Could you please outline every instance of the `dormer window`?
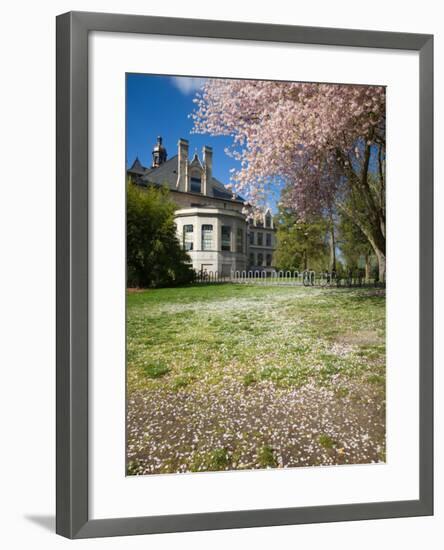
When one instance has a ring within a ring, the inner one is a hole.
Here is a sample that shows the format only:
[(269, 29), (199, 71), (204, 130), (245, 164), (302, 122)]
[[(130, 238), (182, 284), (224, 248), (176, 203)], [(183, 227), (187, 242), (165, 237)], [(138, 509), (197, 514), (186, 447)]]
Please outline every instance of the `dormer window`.
[(195, 174), (191, 176), (190, 181), (190, 188), (191, 192), (197, 193), (201, 193), (202, 186), (201, 177), (200, 175)]
[(271, 216), (269, 212), (268, 211), (265, 217), (265, 227), (267, 228), (271, 228)]

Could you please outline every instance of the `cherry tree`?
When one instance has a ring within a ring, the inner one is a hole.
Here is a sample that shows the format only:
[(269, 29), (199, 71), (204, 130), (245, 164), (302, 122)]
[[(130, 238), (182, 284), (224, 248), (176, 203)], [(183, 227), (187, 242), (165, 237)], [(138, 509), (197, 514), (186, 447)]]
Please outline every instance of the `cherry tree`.
[(385, 88), (381, 86), (369, 86), (242, 80), (208, 79), (195, 99), (196, 106), (192, 115), (195, 133), (232, 136), (232, 146), (225, 152), (240, 161), (240, 169), (232, 175), (232, 186), (235, 192), (243, 195), (254, 207), (259, 208), (278, 185), (286, 186), (280, 200), (284, 206), (295, 209), (301, 217), (338, 210), (347, 215), (365, 235), (378, 258), (380, 278), (385, 278)]

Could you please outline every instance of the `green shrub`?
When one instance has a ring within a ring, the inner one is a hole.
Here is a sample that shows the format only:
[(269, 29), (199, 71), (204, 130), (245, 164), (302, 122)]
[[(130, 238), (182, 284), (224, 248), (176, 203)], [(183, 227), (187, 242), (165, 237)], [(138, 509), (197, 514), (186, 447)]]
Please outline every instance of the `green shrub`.
[(127, 184), (127, 287), (155, 287), (170, 286), (193, 282), (194, 274), (189, 257), (181, 247), (177, 235), (174, 221), (175, 203), (170, 199), (168, 189), (151, 186), (147, 188), (142, 188), (134, 184), (129, 180)]

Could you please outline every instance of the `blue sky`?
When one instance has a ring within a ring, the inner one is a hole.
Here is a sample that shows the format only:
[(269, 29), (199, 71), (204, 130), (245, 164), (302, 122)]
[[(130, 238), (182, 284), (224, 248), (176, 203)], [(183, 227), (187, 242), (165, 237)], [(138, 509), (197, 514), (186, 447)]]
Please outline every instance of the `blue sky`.
[[(230, 183), (230, 169), (238, 170), (241, 166), (239, 162), (227, 156), (223, 150), (233, 142), (230, 137), (192, 134), (193, 122), (189, 117), (195, 106), (193, 102), (196, 92), (204, 82), (204, 78), (182, 77), (131, 73), (126, 76), (126, 118), (127, 122), (126, 145), (126, 160), (128, 168), (137, 156), (143, 165), (149, 167), (152, 160), (151, 152), (159, 134), (163, 139), (163, 143), (167, 150), (169, 158), (177, 154), (177, 143), (180, 138), (188, 139), (190, 144), (189, 155), (193, 155), (196, 149), (201, 159), (203, 145), (210, 145), (213, 149), (213, 175), (224, 184)], [(276, 184), (275, 191), (268, 196), (268, 205), (276, 213), (280, 192), (280, 186)], [(370, 170), (377, 170), (376, 160), (372, 154)]]
[(213, 148), (213, 173), (215, 177), (225, 184), (229, 182), (231, 168), (239, 169), (239, 163), (225, 154), (224, 149), (231, 143), (231, 139), (223, 136), (213, 137), (207, 134), (203, 135), (191, 134), (193, 123), (188, 116), (193, 110), (194, 106), (193, 100), (196, 91), (203, 82), (202, 78), (176, 77), (140, 74), (127, 74), (127, 81), (126, 105), (127, 109), (127, 123), (126, 156), (127, 166), (131, 165), (137, 155), (144, 166), (151, 166), (151, 152), (158, 135), (163, 136), (163, 143), (167, 150), (169, 159), (177, 153), (177, 143), (179, 138), (189, 139), (190, 146), (189, 155), (193, 156), (196, 147), (200, 158), (202, 158), (202, 147), (207, 144)]

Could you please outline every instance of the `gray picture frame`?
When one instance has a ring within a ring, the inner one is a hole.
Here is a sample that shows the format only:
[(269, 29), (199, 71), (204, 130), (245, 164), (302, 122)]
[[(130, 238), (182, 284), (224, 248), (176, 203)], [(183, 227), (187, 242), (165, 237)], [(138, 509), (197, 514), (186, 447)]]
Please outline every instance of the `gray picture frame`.
[[(56, 192), (57, 222), (56, 363), (56, 450), (57, 456), (56, 479), (56, 533), (69, 538), (78, 538), (219, 529), (433, 515), (433, 39), (432, 35), (273, 25), (252, 23), (155, 17), (101, 13), (71, 12), (57, 17), (57, 107), (56, 139), (57, 143)], [(92, 31), (169, 35), (188, 37), (249, 40), (418, 51), (420, 61), (420, 143), (419, 147), (420, 163), (420, 371), (419, 375), (420, 441), (419, 471), (420, 487), (418, 500), (288, 508), (126, 518), (90, 519), (88, 509), (88, 186), (88, 34)]]

